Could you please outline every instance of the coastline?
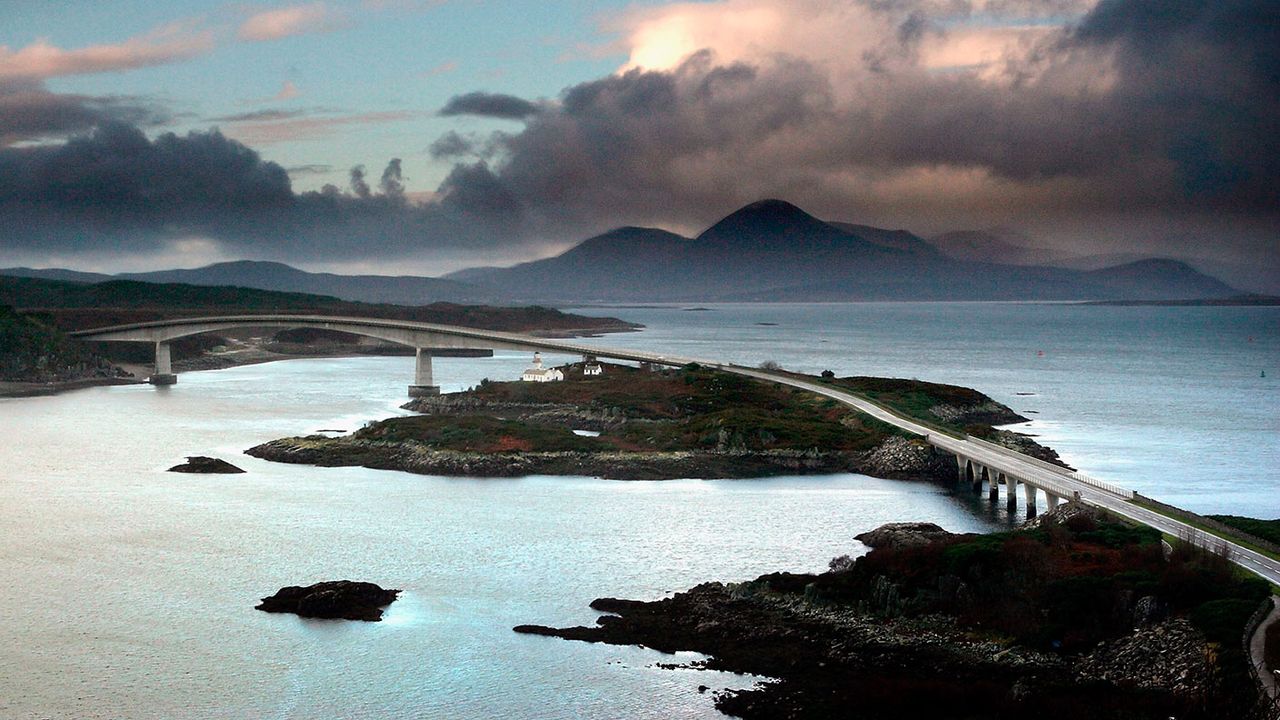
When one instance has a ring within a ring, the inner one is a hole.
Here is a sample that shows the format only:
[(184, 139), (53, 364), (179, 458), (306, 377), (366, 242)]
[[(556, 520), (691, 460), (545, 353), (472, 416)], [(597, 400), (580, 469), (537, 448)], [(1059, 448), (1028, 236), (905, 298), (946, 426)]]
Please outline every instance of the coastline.
[[(241, 349), (220, 353), (207, 353), (197, 357), (173, 361), (173, 369), (178, 373), (224, 369), (289, 360), (391, 356), (413, 356), (413, 348), (386, 345), (356, 346), (320, 346), (307, 352), (291, 353), (274, 352), (260, 345), (246, 342)], [(151, 372), (149, 366), (129, 363), (115, 363), (116, 367), (131, 373), (132, 377), (90, 377), (51, 382), (0, 381), (0, 399), (50, 396), (91, 387), (144, 384)], [(643, 328), (628, 324), (589, 328), (530, 331), (531, 335), (550, 338), (590, 338), (612, 333), (637, 332)]]

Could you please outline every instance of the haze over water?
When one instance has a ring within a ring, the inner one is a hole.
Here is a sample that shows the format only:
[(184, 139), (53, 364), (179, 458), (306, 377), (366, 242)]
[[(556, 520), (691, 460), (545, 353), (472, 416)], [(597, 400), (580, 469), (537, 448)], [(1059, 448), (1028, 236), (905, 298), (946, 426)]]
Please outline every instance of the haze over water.
[[(396, 412), (412, 373), (411, 357), (294, 361), (183, 375), (178, 386), (98, 388), (46, 398), (0, 400), (0, 528), (0, 717), (227, 717), (717, 717), (698, 687), (749, 684), (749, 679), (650, 667), (673, 658), (642, 649), (605, 647), (514, 634), (512, 625), (590, 623), (589, 600), (601, 596), (655, 598), (706, 580), (741, 580), (774, 570), (817, 571), (834, 555), (862, 551), (851, 536), (887, 521), (930, 520), (956, 531), (985, 531), (1008, 525), (1002, 509), (932, 486), (851, 475), (730, 481), (615, 482), (585, 478), (446, 479), (356, 468), (326, 469), (275, 464), (240, 455), (244, 448), (275, 437), (355, 427)], [(1275, 308), (1093, 308), (1051, 305), (869, 305), (719, 306), (707, 312), (636, 308), (591, 310), (645, 322), (647, 330), (591, 342), (754, 363), (770, 358), (796, 370), (915, 377), (976, 387), (1020, 411), (1038, 410), (1032, 430), (1086, 471), (1196, 510), (1279, 516), (1276, 386), (1279, 314)], [(381, 624), (310, 621), (253, 611), (256, 600), (284, 585), (338, 578), (368, 580), (406, 591)], [(528, 357), (505, 353), (491, 359), (437, 359), (436, 377), (449, 392), (489, 378), (515, 378)], [(217, 454), (249, 471), (237, 476), (174, 475), (163, 470), (190, 454)]]

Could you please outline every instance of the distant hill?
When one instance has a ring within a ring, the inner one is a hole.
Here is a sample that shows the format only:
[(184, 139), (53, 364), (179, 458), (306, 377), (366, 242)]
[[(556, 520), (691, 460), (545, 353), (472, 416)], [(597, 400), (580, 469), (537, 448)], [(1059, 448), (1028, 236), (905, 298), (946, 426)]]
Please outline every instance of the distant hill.
[(752, 203), (724, 218), (693, 239), (652, 228), (625, 227), (588, 239), (558, 256), (505, 268), (472, 269), (446, 276), (501, 290), (522, 301), (563, 302), (718, 301), (975, 300), (1082, 300), (1187, 299), (1238, 295), (1230, 286), (1175, 261), (1145, 261), (1091, 271), (953, 258), (910, 232), (823, 221), (780, 199)]
[[(928, 242), (946, 256), (957, 260), (1008, 265), (1064, 266), (1059, 263), (1067, 259), (1069, 255), (1053, 250), (1034, 247), (1026, 244), (1026, 238), (1014, 231), (997, 229), (983, 231), (969, 230), (949, 232), (930, 238)], [(1080, 269), (1097, 269), (1093, 268), (1075, 268)]]
[(98, 283), (113, 280), (132, 280), (155, 283), (179, 283), (204, 286), (236, 286), (255, 289), (328, 295), (352, 301), (409, 305), (421, 305), (438, 301), (461, 302), (491, 302), (500, 298), (502, 293), (489, 289), (482, 289), (460, 282), (438, 278), (411, 276), (348, 275), (307, 272), (282, 263), (258, 261), (235, 261), (215, 264), (199, 268), (110, 275), (55, 269), (10, 268), (0, 270), (0, 275), (18, 276), (57, 280)]
[(397, 319), (518, 332), (562, 335), (627, 330), (638, 326), (617, 319), (579, 316), (544, 307), (501, 307), (447, 303), (413, 306), (351, 302), (330, 296), (271, 291), (239, 287), (218, 287), (119, 280), (97, 283), (72, 282), (0, 275), (0, 305), (12, 306), (61, 329), (71, 330), (169, 318), (216, 314), (260, 314), (275, 313), (341, 315)]

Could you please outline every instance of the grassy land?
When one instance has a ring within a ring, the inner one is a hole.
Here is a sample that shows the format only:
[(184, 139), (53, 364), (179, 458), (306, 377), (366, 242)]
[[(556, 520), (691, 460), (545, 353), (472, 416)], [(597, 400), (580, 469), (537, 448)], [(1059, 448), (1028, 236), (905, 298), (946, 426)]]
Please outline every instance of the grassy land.
[(1267, 520), (1231, 515), (1207, 515), (1212, 519), (1261, 539), (1280, 545), (1280, 519)]
[[(1185, 512), (1173, 512), (1161, 505), (1150, 502), (1145, 498), (1139, 496), (1129, 501), (1136, 505), (1187, 524), (1196, 529), (1224, 540), (1228, 540), (1248, 549), (1280, 561), (1280, 554), (1258, 544), (1244, 534), (1224, 531), (1218, 528), (1213, 527), (1199, 519), (1194, 514)], [(1279, 521), (1262, 521), (1249, 518), (1239, 518), (1239, 520), (1261, 523), (1271, 523)], [(1211, 516), (1214, 520), (1225, 516)]]
[[(823, 376), (818, 382), (876, 403), (898, 415), (945, 434), (961, 438), (968, 434), (987, 438), (993, 431), (992, 424), (1007, 424), (1026, 420), (1011, 410), (995, 402), (988, 396), (971, 388), (909, 379), (866, 377), (860, 376), (840, 378)], [(976, 413), (971, 418), (958, 422), (948, 421), (932, 411), (939, 406), (950, 406), (954, 408), (971, 409), (994, 407), (1000, 408), (998, 412), (985, 411)], [(813, 381), (812, 377), (795, 375), (800, 378)]]
[[(361, 431), (361, 437), (395, 440), (415, 440), (440, 449), (498, 451), (542, 451), (578, 449), (637, 451), (737, 450), (746, 451), (781, 450), (865, 451), (876, 447), (886, 436), (900, 433), (896, 428), (804, 391), (696, 366), (655, 373), (618, 365), (607, 365), (604, 375), (584, 377), (579, 366), (568, 367), (565, 381), (552, 383), (486, 382), (469, 391), (451, 396), (452, 402), (479, 401), (498, 407), (504, 405), (569, 407), (596, 416), (628, 421), (601, 423), (603, 431), (599, 438), (583, 438), (572, 434), (560, 420), (555, 428), (537, 420), (498, 420), (481, 414), (396, 418), (378, 422)], [(445, 431), (451, 425), (459, 428), (457, 433)]]

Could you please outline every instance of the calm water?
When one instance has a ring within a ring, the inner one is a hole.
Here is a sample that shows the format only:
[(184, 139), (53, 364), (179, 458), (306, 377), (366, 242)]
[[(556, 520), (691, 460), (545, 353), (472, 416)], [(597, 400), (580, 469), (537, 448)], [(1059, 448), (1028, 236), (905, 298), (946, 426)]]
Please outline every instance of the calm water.
[(863, 303), (812, 305), (714, 305), (710, 311), (693, 312), (670, 308), (584, 309), (576, 312), (622, 316), (649, 326), (643, 333), (610, 336), (591, 341), (606, 345), (662, 348), (674, 354), (725, 358), (751, 366), (770, 358), (798, 371), (915, 378), (976, 388), (1034, 420), (1020, 430), (1035, 434), (1081, 470), (1198, 512), (1280, 517), (1280, 308), (1096, 307), (1064, 304), (976, 303)]
[[(601, 595), (655, 598), (706, 579), (738, 580), (776, 569), (817, 570), (833, 555), (861, 551), (851, 535), (892, 520), (931, 520), (957, 531), (983, 531), (1009, 522), (984, 502), (952, 497), (940, 488), (850, 475), (739, 481), (614, 482), (583, 478), (445, 479), (357, 469), (321, 469), (265, 463), (238, 453), (265, 439), (332, 428), (346, 430), (396, 411), (412, 372), (410, 357), (296, 361), (185, 375), (177, 386), (96, 388), (51, 398), (0, 400), (0, 718), (623, 717), (714, 717), (709, 698), (695, 688), (747, 685), (751, 679), (655, 669), (667, 656), (640, 649), (604, 647), (515, 635), (514, 624), (592, 622), (588, 600)], [(976, 386), (1022, 410), (1039, 410), (1035, 430), (1085, 469), (1199, 509), (1277, 516), (1277, 412), (1272, 370), (1277, 356), (1277, 313), (1272, 310), (1099, 309), (1056, 306), (845, 305), (841, 306), (724, 306), (707, 313), (648, 308), (609, 311), (648, 323), (648, 331), (598, 341), (755, 362), (773, 358), (795, 369), (910, 376)], [(310, 621), (252, 611), (255, 599), (285, 585), (342, 577), (369, 580), (406, 591), (381, 624)], [(519, 373), (527, 358), (510, 354), (488, 359), (437, 359), (436, 372), (446, 391)], [(225, 456), (249, 471), (237, 476), (174, 475), (163, 468), (196, 453)]]
[[(751, 680), (650, 667), (671, 657), (640, 649), (601, 647), (514, 634), (516, 623), (593, 623), (587, 603), (602, 594), (653, 599), (708, 579), (745, 580), (774, 569), (820, 570), (833, 555), (861, 551), (852, 535), (898, 518), (932, 520), (955, 530), (983, 531), (1002, 521), (982, 501), (957, 502), (939, 488), (856, 476), (630, 483), (581, 478), (445, 479), (359, 469), (322, 469), (274, 464), (239, 455), (241, 450), (266, 439), (324, 429), (348, 429), (394, 412), (413, 373), (410, 358), (303, 360), (184, 375), (174, 388), (135, 386), (90, 389), (56, 397), (0, 401), (0, 509), (0, 718), (633, 717), (717, 717), (697, 685), (740, 686)], [(286, 585), (335, 578), (365, 579), (406, 591), (382, 624), (309, 621), (253, 611), (256, 599)], [(437, 376), (450, 390), (490, 377), (513, 377), (528, 363), (525, 356), (437, 360)], [(175, 475), (162, 470), (194, 452), (225, 456), (249, 472), (232, 476)]]

